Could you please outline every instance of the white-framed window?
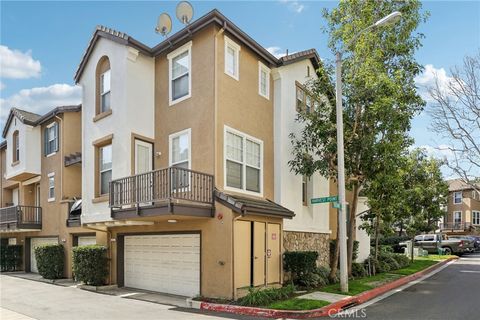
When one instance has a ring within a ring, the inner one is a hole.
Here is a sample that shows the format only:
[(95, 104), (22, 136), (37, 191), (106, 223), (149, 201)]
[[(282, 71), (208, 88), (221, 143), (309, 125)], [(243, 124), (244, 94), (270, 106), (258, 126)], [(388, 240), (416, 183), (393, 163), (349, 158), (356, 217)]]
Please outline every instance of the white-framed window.
[(460, 211), (454, 211), (453, 213), (454, 223), (456, 224), (460, 224), (462, 221), (462, 212)]
[(225, 48), (225, 73), (230, 76), (239, 81), (239, 58), (241, 47), (229, 38), (226, 36), (224, 36)]
[(256, 195), (261, 195), (263, 191), (263, 141), (250, 136), (241, 132), (225, 126), (224, 139), (224, 181), (225, 189), (240, 190), (246, 193), (250, 193)]
[(172, 105), (191, 97), (191, 54), (192, 40), (181, 47), (172, 52), (167, 55), (169, 62), (169, 104)]
[(302, 178), (302, 202), (304, 206), (308, 206), (308, 177), (305, 175), (303, 175)]
[(259, 62), (259, 94), (264, 97), (264, 98), (269, 99), (270, 93), (270, 69), (266, 66), (263, 63)]
[(98, 161), (99, 167), (99, 185), (100, 195), (108, 194), (109, 190), (109, 184), (112, 179), (112, 145), (108, 144), (101, 147), (99, 147), (99, 157)]
[(479, 200), (480, 198), (480, 193), (478, 191), (474, 190), (472, 192), (472, 199), (477, 200)]
[(100, 75), (100, 93), (101, 97), (100, 102), (100, 113), (106, 112), (110, 110), (111, 108), (111, 70), (109, 69)]
[(20, 160), (20, 150), (19, 135), (19, 131), (17, 130), (15, 131), (14, 131), (12, 139), (13, 139), (13, 158), (13, 162), (16, 162)]
[(454, 192), (453, 195), (454, 204), (458, 204), (462, 203), (462, 191), (457, 191), (459, 192)]
[(480, 225), (480, 211), (472, 211), (472, 223), (475, 225)]
[(186, 191), (185, 188), (188, 188), (190, 184), (190, 173), (188, 170), (191, 169), (191, 128), (169, 135), (169, 166), (180, 169), (172, 170), (171, 182), (172, 180), (172, 189), (175, 190), (181, 189), (181, 191)]
[(49, 173), (48, 176), (48, 202), (52, 202), (55, 201), (55, 173)]
[(47, 156), (55, 154), (58, 150), (59, 145), (58, 124), (57, 122), (52, 122), (52, 123), (48, 125), (45, 129), (44, 134), (44, 144), (45, 156)]

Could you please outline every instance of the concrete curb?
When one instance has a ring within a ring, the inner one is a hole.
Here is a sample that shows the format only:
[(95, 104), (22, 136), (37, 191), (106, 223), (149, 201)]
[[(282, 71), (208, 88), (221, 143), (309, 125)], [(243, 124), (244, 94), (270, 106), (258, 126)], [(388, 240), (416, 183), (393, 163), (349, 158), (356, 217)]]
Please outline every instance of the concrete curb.
[(241, 306), (210, 303), (206, 302), (201, 302), (200, 309), (203, 310), (232, 313), (251, 316), (255, 316), (271, 318), (289, 318), (298, 319), (313, 318), (331, 316), (350, 307), (364, 303), (367, 301), (424, 276), (451, 261), (458, 258), (453, 257), (440, 262), (414, 274), (406, 276), (381, 286), (354, 296), (347, 298), (318, 309), (301, 311), (285, 310), (280, 310)]

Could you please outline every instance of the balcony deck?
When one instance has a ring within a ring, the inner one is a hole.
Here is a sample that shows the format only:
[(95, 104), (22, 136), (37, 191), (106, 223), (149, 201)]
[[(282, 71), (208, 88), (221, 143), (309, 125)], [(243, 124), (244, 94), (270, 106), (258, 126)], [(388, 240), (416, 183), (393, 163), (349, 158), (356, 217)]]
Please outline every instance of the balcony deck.
[(176, 167), (169, 167), (110, 181), (110, 186), (109, 205), (111, 209), (111, 215), (113, 219), (121, 219), (132, 218), (142, 216), (155, 216), (175, 214), (191, 216), (195, 216), (212, 217), (214, 213), (214, 176), (212, 175), (187, 169)]
[(41, 230), (42, 226), (42, 208), (33, 206), (18, 205), (4, 208), (0, 208), (0, 232), (16, 232), (37, 231)]
[(472, 230), (474, 227), (471, 222), (446, 222), (448, 223), (444, 223), (440, 224), (440, 229), (444, 232), (464, 232)]

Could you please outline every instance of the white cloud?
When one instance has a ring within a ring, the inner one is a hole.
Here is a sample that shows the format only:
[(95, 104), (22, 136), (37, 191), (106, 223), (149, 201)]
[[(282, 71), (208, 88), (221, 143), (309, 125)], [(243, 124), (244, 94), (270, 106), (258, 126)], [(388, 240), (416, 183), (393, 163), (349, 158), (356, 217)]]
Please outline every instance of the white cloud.
[(3, 129), (6, 119), (10, 110), (10, 108), (15, 107), (39, 114), (41, 115), (58, 106), (71, 105), (79, 104), (81, 101), (81, 87), (77, 86), (73, 86), (66, 84), (56, 84), (46, 87), (40, 87), (20, 90), (19, 92), (5, 99), (0, 99), (0, 127)]
[(1, 58), (0, 67), (0, 77), (3, 78), (20, 79), (24, 79), (34, 77), (39, 77), (41, 70), (41, 65), (39, 61), (32, 58), (31, 51), (23, 52), (16, 50), (12, 50), (6, 46), (0, 45), (0, 54)]
[(439, 159), (445, 160), (449, 160), (453, 158), (454, 156), (454, 152), (451, 147), (451, 146), (445, 144), (441, 144), (437, 146), (425, 145), (418, 147), (424, 149), (429, 156), (432, 157)]
[[(276, 57), (278, 59), (286, 55), (286, 50), (284, 50), (280, 47), (276, 46), (274, 46), (266, 48), (266, 50)], [(291, 54), (297, 53), (295, 52), (289, 52), (289, 56)]]
[(0, 91), (4, 89), (5, 87), (4, 83), (0, 81)]
[(423, 73), (415, 78), (416, 85), (418, 86), (419, 92), (421, 96), (425, 101), (430, 102), (434, 101), (428, 92), (429, 89), (435, 87), (436, 83), (436, 79), (438, 79), (439, 88), (443, 91), (448, 91), (448, 84), (451, 82), (452, 78), (448, 76), (446, 70), (443, 68), (436, 68), (431, 64), (427, 64), (424, 69)]
[(305, 8), (305, 6), (298, 1), (294, 0), (280, 0), (280, 2), (286, 4), (290, 10), (297, 13), (301, 13)]

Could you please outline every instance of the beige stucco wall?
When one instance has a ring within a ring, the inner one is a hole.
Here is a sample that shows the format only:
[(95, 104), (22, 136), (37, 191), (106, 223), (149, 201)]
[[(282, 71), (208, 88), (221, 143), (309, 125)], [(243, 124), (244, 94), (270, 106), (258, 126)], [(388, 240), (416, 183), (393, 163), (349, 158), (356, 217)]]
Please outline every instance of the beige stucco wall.
[(453, 199), (454, 192), (450, 192), (448, 198), (447, 210), (446, 221), (444, 222), (450, 223), (454, 222), (454, 217), (453, 213), (456, 211), (462, 211), (462, 222), (473, 222), (472, 215), (472, 211), (480, 211), (480, 200), (472, 199), (472, 190), (463, 190), (462, 193), (462, 203), (458, 204), (454, 204)]

